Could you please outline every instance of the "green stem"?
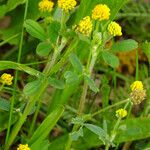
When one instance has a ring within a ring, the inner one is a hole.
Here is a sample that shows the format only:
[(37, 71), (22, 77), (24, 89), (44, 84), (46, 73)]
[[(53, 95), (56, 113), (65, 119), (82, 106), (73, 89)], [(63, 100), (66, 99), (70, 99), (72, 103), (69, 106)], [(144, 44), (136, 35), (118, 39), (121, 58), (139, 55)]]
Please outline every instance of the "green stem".
[(136, 77), (135, 77), (137, 81), (139, 78), (139, 68), (138, 55), (138, 49), (136, 49)]
[[(58, 56), (62, 50), (65, 46), (67, 42), (67, 41), (62, 39), (61, 46), (60, 44), (59, 48), (55, 48), (53, 56), (51, 62), (50, 60), (50, 56), (48, 62), (46, 66), (43, 71), (44, 74), (49, 74), (49, 72), (55, 63)], [(30, 127), (29, 132), (29, 137), (31, 135), (34, 129), (34, 127), (36, 120), (37, 117), (41, 106), (41, 100), (38, 101), (38, 107), (37, 105), (36, 111), (33, 117), (33, 120)]]
[(31, 136), (34, 130), (36, 120), (40, 109), (42, 102), (41, 104), (41, 99), (39, 99), (38, 104), (38, 105), (34, 114), (32, 122), (29, 130), (28, 135)]
[(44, 80), (43, 80), (41, 88), (39, 88), (39, 89), (36, 94), (36, 95), (30, 97), (28, 104), (26, 106), (24, 111), (22, 115), (19, 119), (15, 126), (14, 126), (10, 135), (8, 139), (8, 141), (5, 146), (5, 149), (3, 150), (9, 150), (10, 147), (18, 133), (20, 129), (25, 121), (27, 117), (34, 105), (37, 99), (39, 99), (44, 92), (47, 87), (48, 83), (48, 81), (45, 77)]
[[(22, 48), (23, 44), (23, 40), (24, 36), (23, 37), (24, 33), (24, 23), (26, 19), (28, 7), (28, 0), (26, 0), (25, 8), (24, 17), (22, 29), (20, 42), (18, 56), (17, 62), (19, 63), (21, 59)], [(14, 105), (15, 99), (16, 96), (14, 95), (16, 95), (14, 91), (13, 93), (13, 96), (11, 100), (10, 112), (9, 116), (8, 127), (6, 137), (5, 143), (7, 143), (9, 137), (11, 124), (13, 112)], [(15, 89), (16, 89), (18, 77), (18, 71), (15, 72), (14, 88)]]
[(51, 60), (51, 58), (50, 56), (47, 64), (45, 68), (44, 69), (43, 73), (48, 75), (50, 70), (55, 63), (56, 60), (59, 53), (57, 48), (56, 50), (55, 48), (53, 55)]
[[(98, 53), (97, 52), (97, 48), (98, 48), (97, 46), (93, 46), (90, 52), (89, 57), (87, 64), (86, 72), (87, 72), (91, 75), (93, 69), (97, 58)], [(78, 116), (81, 116), (83, 112), (85, 104), (88, 87), (88, 85), (84, 80), (83, 90), (81, 96), (79, 105), (77, 113), (78, 113)], [(72, 144), (72, 140), (70, 135), (69, 133), (69, 137), (65, 147), (65, 150), (70, 150)], [(79, 126), (80, 125), (74, 125), (72, 131), (73, 132), (78, 130)], [(91, 57), (92, 54), (92, 59)]]
[[(42, 81), (41, 80), (42, 84), (41, 86), (35, 94), (37, 95), (30, 96), (29, 101), (22, 115), (12, 130), (12, 131), (8, 139), (8, 141), (5, 146), (5, 150), (9, 150), (10, 147), (18, 133), (20, 129), (25, 121), (27, 117), (27, 116), (31, 110), (34, 105), (36, 101), (39, 101), (39, 98), (42, 96), (48, 85), (48, 81), (47, 78), (43, 78), (45, 79)], [(65, 54), (60, 61), (60, 62), (57, 63), (61, 63), (62, 61), (62, 64), (59, 64), (59, 67), (60, 67), (66, 62), (67, 58), (70, 53), (75, 47), (77, 45), (78, 41), (76, 39), (76, 42), (67, 49)], [(51, 72), (49, 69), (49, 71), (45, 71), (49, 73), (44, 75), (49, 76)], [(55, 66), (53, 67), (52, 68), (52, 69), (56, 67)], [(55, 69), (56, 73), (59, 69), (58, 67), (58, 70), (56, 71)], [(48, 69), (50, 68), (48, 67), (47, 67)]]
[(86, 99), (87, 92), (88, 88), (88, 84), (85, 82), (84, 81), (83, 90), (80, 101), (78, 111), (78, 116), (81, 116), (84, 109), (84, 106)]
[[(116, 136), (116, 133), (118, 128), (121, 121), (121, 117), (119, 117), (111, 133), (110, 140), (111, 144), (113, 142)], [(130, 100), (129, 98), (125, 106), (124, 107), (125, 110), (128, 106), (130, 102)], [(110, 144), (106, 144), (105, 150), (109, 150)]]
[(53, 67), (51, 69), (48, 74), (51, 75), (55, 73), (60, 70), (61, 66), (63, 66), (65, 63), (69, 55), (77, 45), (78, 43), (78, 39), (76, 39), (72, 41), (71, 46), (70, 45), (68, 49), (67, 49), (65, 54), (63, 55), (61, 60)]
[(105, 107), (105, 108), (98, 111), (92, 114), (92, 118), (93, 117), (99, 114), (108, 110), (112, 108), (123, 104), (129, 101), (129, 99), (125, 99), (127, 100), (124, 100), (120, 102), (113, 104), (115, 105), (111, 105), (107, 107)]
[(2, 84), (0, 88), (0, 94), (1, 92), (4, 87), (5, 83), (2, 83)]
[(11, 40), (19, 36), (20, 33), (18, 33), (14, 35), (5, 40), (0, 43), (0, 47), (1, 46), (5, 44)]

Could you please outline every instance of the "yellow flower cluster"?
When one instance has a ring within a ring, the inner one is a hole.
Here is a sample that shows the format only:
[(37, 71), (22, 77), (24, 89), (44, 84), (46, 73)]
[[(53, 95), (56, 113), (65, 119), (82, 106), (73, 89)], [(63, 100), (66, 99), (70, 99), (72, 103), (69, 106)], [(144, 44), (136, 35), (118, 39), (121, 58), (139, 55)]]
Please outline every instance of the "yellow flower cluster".
[(95, 6), (92, 12), (92, 19), (101, 21), (104, 20), (108, 20), (110, 15), (110, 10), (108, 6), (104, 4), (99, 4)]
[(132, 92), (131, 91), (130, 98), (131, 96), (131, 100), (135, 106), (136, 105), (137, 105), (141, 103), (146, 97), (146, 92), (143, 87), (143, 83), (140, 81), (136, 81), (132, 83), (130, 87)]
[(131, 91), (138, 90), (143, 90), (143, 85), (141, 81), (136, 81), (134, 82), (130, 85)]
[(87, 16), (83, 18), (76, 27), (76, 32), (78, 32), (86, 36), (89, 36), (91, 34), (93, 25), (92, 24), (91, 18), (88, 16)]
[(116, 112), (116, 115), (117, 117), (122, 119), (123, 118), (127, 116), (127, 111), (126, 110), (121, 108), (122, 109), (118, 109)]
[(4, 73), (3, 75), (2, 73), (2, 77), (1, 75), (0, 79), (3, 84), (10, 85), (12, 84), (13, 76), (11, 76), (11, 74)]
[(51, 12), (53, 8), (54, 4), (52, 1), (48, 0), (41, 0), (43, 1), (39, 2), (39, 10), (42, 12)]
[(122, 34), (122, 30), (121, 26), (117, 23), (115, 22), (111, 22), (108, 26), (108, 30), (111, 35), (116, 36), (121, 36)]
[(21, 143), (17, 149), (18, 150), (30, 150), (30, 147), (29, 149), (28, 144), (22, 145)]
[(77, 2), (74, 0), (58, 0), (58, 7), (62, 9), (63, 11), (67, 13), (69, 11), (73, 9), (74, 9), (75, 5), (76, 7)]

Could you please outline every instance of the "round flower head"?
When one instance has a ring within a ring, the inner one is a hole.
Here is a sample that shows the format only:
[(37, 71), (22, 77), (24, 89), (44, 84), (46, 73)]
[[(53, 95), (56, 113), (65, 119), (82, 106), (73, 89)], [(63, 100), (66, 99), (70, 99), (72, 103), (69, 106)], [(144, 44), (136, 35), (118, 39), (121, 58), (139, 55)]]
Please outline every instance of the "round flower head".
[(52, 1), (48, 0), (41, 0), (43, 1), (39, 2), (39, 10), (42, 12), (51, 12), (53, 8), (54, 4)]
[(92, 19), (101, 21), (104, 20), (108, 20), (110, 15), (110, 10), (108, 6), (104, 4), (100, 4), (96, 5), (94, 9), (92, 11)]
[(127, 116), (127, 111), (126, 110), (121, 108), (122, 109), (118, 109), (116, 112), (116, 115), (117, 117), (122, 119), (123, 118)]
[(117, 23), (115, 22), (111, 22), (108, 26), (108, 30), (111, 35), (116, 36), (121, 36), (122, 35), (122, 31), (120, 30), (122, 30), (121, 26)]
[(13, 76), (11, 76), (11, 74), (4, 73), (3, 75), (2, 73), (1, 80), (1, 81), (3, 84), (10, 85), (12, 84)]
[(19, 144), (18, 148), (16, 149), (19, 150), (30, 150), (30, 147), (29, 149), (28, 144), (24, 144), (26, 145)]
[(75, 5), (76, 7), (77, 2), (74, 0), (58, 0), (58, 7), (59, 7), (65, 12), (67, 12), (73, 9), (74, 9)]
[(133, 90), (130, 95), (132, 103), (135, 105), (137, 105), (144, 101), (146, 97), (146, 91), (145, 90), (141, 90), (135, 89), (137, 90)]
[(76, 30), (75, 31), (80, 33), (86, 36), (89, 36), (91, 34), (92, 30), (92, 25), (93, 27), (92, 22), (89, 16), (87, 16), (83, 18), (76, 27)]
[(141, 81), (136, 81), (134, 82), (130, 85), (131, 91), (138, 90), (143, 90), (143, 85)]

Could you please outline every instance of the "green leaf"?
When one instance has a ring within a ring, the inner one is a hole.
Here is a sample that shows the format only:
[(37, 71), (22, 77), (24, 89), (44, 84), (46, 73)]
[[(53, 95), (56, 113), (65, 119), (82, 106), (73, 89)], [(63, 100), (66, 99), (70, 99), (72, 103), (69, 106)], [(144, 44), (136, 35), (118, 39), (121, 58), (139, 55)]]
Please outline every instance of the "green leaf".
[(150, 118), (148, 117), (144, 117), (146, 118), (131, 118), (124, 121), (120, 124), (117, 134), (116, 139), (115, 138), (116, 143), (121, 143), (127, 141), (131, 141), (138, 140), (150, 137)]
[(40, 39), (41, 41), (45, 41), (47, 38), (46, 34), (43, 28), (36, 22), (30, 19), (28, 19), (26, 20), (24, 25), (28, 33), (34, 37)]
[[(13, 9), (15, 10), (11, 10), (10, 14), (9, 12), (9, 17), (11, 18), (11, 22), (9, 26), (10, 27), (8, 27), (4, 29), (0, 29), (1, 35), (1, 39), (6, 40), (10, 38), (9, 37), (15, 37), (8, 41), (8, 43), (9, 43), (17, 45), (20, 41), (20, 36), (16, 36), (16, 37), (13, 36), (20, 34), (22, 29), (23, 24), (23, 20), (24, 16), (25, 6), (23, 5), (19, 5), (19, 7), (16, 7), (24, 1), (22, 0), (12, 0), (10, 1), (14, 2)], [(42, 0), (28, 0), (28, 8), (27, 17), (28, 19), (32, 19), (37, 20), (39, 18), (40, 12), (38, 7), (38, 3)], [(2, 5), (2, 7), (0, 7), (0, 16), (5, 14), (5, 12), (4, 12), (7, 7), (5, 6), (7, 5)], [(17, 13), (17, 18), (16, 16)]]
[[(9, 115), (9, 113), (3, 112), (0, 111), (0, 132), (1, 132), (6, 129), (7, 129), (8, 125)], [(14, 115), (13, 113), (12, 120), (11, 125), (12, 125), (17, 121), (18, 117), (18, 115), (16, 114)]]
[(49, 145), (50, 147), (50, 142), (47, 140), (42, 140), (44, 141), (38, 140), (35, 142), (30, 146), (31, 150), (41, 150), (42, 147), (42, 150), (48, 150)]
[(143, 51), (147, 57), (150, 64), (150, 42), (145, 42), (144, 44), (143, 42), (141, 46)]
[(13, 62), (11, 61), (0, 61), (0, 70), (13, 69), (23, 71), (31, 75), (38, 77), (42, 76), (42, 73), (34, 69), (22, 64)]
[(6, 12), (6, 7), (7, 9), (6, 5), (1, 5), (0, 8), (0, 17), (3, 17), (4, 16)]
[(6, 12), (10, 11), (14, 9), (19, 5), (25, 3), (25, 0), (8, 0), (6, 7), (7, 6)]
[(109, 137), (105, 131), (100, 127), (95, 125), (86, 123), (85, 125), (84, 123), (84, 126), (94, 133), (99, 136), (99, 140), (100, 139), (104, 142), (102, 143), (107, 143), (109, 141)]
[(114, 68), (117, 68), (119, 65), (119, 61), (118, 57), (111, 53), (106, 51), (103, 51), (102, 54), (102, 56), (105, 62), (109, 65)]
[(85, 80), (89, 86), (92, 91), (96, 93), (100, 91), (99, 90), (95, 83), (89, 76), (85, 74), (84, 77)]
[(59, 22), (55, 21), (51, 23), (50, 24), (48, 27), (48, 32), (50, 40), (52, 43), (56, 43), (59, 33), (60, 29), (60, 25), (61, 26)]
[(67, 85), (68, 84), (72, 84), (77, 82), (79, 80), (78, 75), (71, 71), (66, 71), (64, 75), (64, 76), (66, 80)]
[(41, 80), (36, 80), (32, 82), (26, 84), (23, 90), (24, 94), (28, 96), (33, 94), (36, 93), (36, 92), (39, 88), (41, 85)]
[(50, 52), (52, 48), (51, 44), (46, 42), (42, 42), (40, 43), (39, 43), (37, 47), (36, 52), (39, 56), (44, 56), (42, 57), (48, 56), (48, 55)]
[(10, 107), (10, 102), (7, 100), (0, 97), (0, 110), (7, 111), (9, 111)]
[(83, 118), (75, 117), (77, 118), (73, 118), (71, 121), (72, 125), (73, 124), (81, 125), (81, 127), (84, 123), (84, 122)]
[(71, 63), (74, 68), (78, 73), (82, 73), (83, 69), (83, 67), (80, 61), (77, 56), (73, 53), (71, 53), (69, 57), (69, 59)]
[(49, 78), (49, 84), (54, 87), (58, 89), (64, 89), (65, 83), (64, 85), (64, 81), (56, 79), (57, 78)]
[(58, 120), (61, 116), (64, 110), (64, 108), (62, 107), (58, 107), (58, 108), (48, 115), (45, 119), (40, 125), (34, 133), (30, 140), (29, 141), (29, 145), (30, 145), (34, 144), (37, 140), (39, 141), (43, 141), (48, 135), (53, 128), (56, 124)]
[(114, 43), (112, 47), (112, 51), (117, 52), (127, 52), (132, 50), (138, 48), (138, 44), (135, 40), (131, 39), (127, 39), (129, 40), (124, 40), (120, 42)]
[(72, 133), (71, 134), (71, 139), (74, 141), (76, 141), (80, 138), (78, 137), (83, 137), (83, 129), (81, 127), (79, 130)]

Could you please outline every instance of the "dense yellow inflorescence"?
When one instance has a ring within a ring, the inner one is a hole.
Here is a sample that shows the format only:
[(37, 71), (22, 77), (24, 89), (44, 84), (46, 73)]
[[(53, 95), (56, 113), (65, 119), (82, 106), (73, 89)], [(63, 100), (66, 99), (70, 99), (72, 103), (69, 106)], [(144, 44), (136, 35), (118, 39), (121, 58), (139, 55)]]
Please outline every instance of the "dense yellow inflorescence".
[(108, 25), (108, 29), (109, 33), (113, 36), (121, 36), (122, 34), (122, 30), (121, 26), (117, 23), (116, 22), (112, 22)]
[(58, 0), (58, 7), (62, 9), (63, 11), (67, 13), (69, 11), (73, 9), (74, 9), (75, 5), (76, 7), (77, 2), (74, 0)]
[(138, 90), (143, 90), (143, 83), (140, 81), (135, 81), (130, 85), (131, 91)]
[(89, 36), (91, 34), (93, 25), (92, 24), (91, 18), (88, 16), (87, 16), (83, 18), (76, 27), (76, 32), (78, 32), (86, 36)]
[(10, 85), (12, 84), (13, 76), (11, 76), (11, 74), (4, 73), (3, 75), (2, 73), (2, 77), (1, 75), (0, 80), (3, 84)]
[(127, 116), (127, 111), (126, 110), (121, 108), (122, 109), (118, 109), (116, 112), (116, 115), (117, 117), (122, 119), (123, 118)]
[(19, 144), (18, 148), (16, 149), (19, 150), (30, 150), (30, 147), (29, 149), (28, 144), (22, 145), (24, 144)]
[(41, 0), (43, 1), (39, 2), (39, 10), (42, 12), (51, 12), (53, 8), (54, 4), (52, 1), (48, 0)]
[(146, 96), (146, 92), (143, 87), (143, 83), (140, 81), (136, 81), (132, 83), (130, 87), (132, 92), (131, 93), (130, 95), (132, 103), (135, 105), (137, 105), (141, 103), (141, 102), (145, 100)]
[(101, 21), (104, 20), (108, 20), (110, 15), (110, 10), (108, 6), (104, 4), (99, 4), (97, 5), (96, 5), (92, 11), (92, 19)]

